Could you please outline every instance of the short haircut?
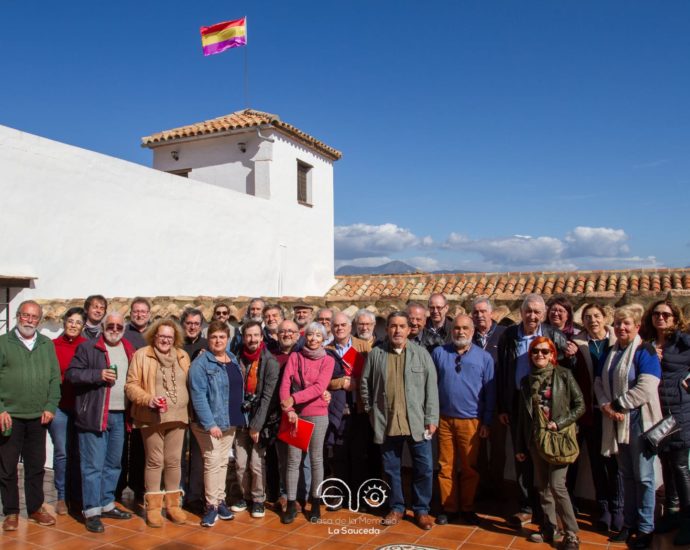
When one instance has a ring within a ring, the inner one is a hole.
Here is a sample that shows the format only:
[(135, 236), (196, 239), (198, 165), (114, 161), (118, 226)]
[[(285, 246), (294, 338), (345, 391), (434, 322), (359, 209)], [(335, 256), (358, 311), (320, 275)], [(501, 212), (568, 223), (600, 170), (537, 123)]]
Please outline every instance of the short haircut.
[(329, 308), (325, 307), (317, 310), (316, 315), (317, 319), (322, 312), (326, 312), (327, 311), (331, 313), (331, 319), (333, 318), (334, 314), (334, 312), (332, 308)]
[(558, 354), (557, 349), (554, 343), (550, 338), (543, 336), (539, 336), (532, 341), (529, 346), (529, 358), (531, 364), (531, 359), (532, 355), (531, 352), (534, 347), (540, 344), (547, 344), (551, 351), (552, 355), (552, 361), (554, 365), (557, 363)]
[(606, 318), (607, 314), (603, 304), (596, 302), (590, 302), (592, 303), (587, 303), (584, 307), (582, 311), (582, 319), (590, 309), (597, 309), (601, 313), (604, 318)]
[(524, 311), (530, 303), (537, 303), (541, 304), (546, 311), (546, 306), (545, 302), (543, 298), (540, 294), (532, 293), (526, 296), (523, 301), (520, 308), (521, 311)]
[(149, 311), (151, 310), (151, 304), (149, 300), (143, 297), (135, 297), (132, 301), (130, 305), (130, 310), (137, 304), (142, 304), (146, 306)]
[(623, 320), (629, 318), (633, 320), (635, 324), (640, 324), (643, 310), (639, 306), (635, 304), (630, 304), (619, 307), (615, 310), (613, 318), (614, 322)]
[(566, 296), (562, 295), (554, 295), (548, 300), (547, 304), (547, 317), (548, 315), (548, 311), (555, 305), (559, 305), (565, 309), (567, 313), (567, 319), (565, 323), (563, 332), (567, 334), (571, 334), (574, 330), (573, 323), (573, 309), (571, 303)]
[(110, 310), (105, 313), (105, 314), (102, 320), (101, 321), (101, 325), (105, 326), (107, 322), (108, 319), (112, 317), (118, 317), (122, 319), (124, 324), (125, 317), (122, 313), (116, 310)]
[(220, 332), (224, 332), (229, 339), (230, 335), (230, 330), (226, 323), (217, 320), (213, 320), (209, 325), (207, 331), (207, 337), (210, 337), (213, 333)]
[(304, 333), (306, 338), (306, 334), (318, 332), (322, 334), (324, 341), (327, 337), (327, 332), (325, 328), (321, 323), (316, 322), (312, 322), (307, 325)]
[(440, 293), (432, 293), (429, 297), (428, 302), (430, 305), (432, 298), (437, 297), (439, 297), (443, 299), (443, 306), (445, 306), (449, 303), (448, 302), (444, 294)]
[(148, 346), (153, 346), (154, 344), (155, 337), (161, 327), (169, 327), (173, 329), (174, 333), (174, 339), (173, 346), (176, 348), (182, 348), (184, 341), (184, 335), (179, 325), (172, 319), (166, 318), (154, 321), (144, 334), (144, 338)]
[(183, 312), (180, 318), (180, 324), (184, 324), (187, 319), (192, 316), (197, 317), (195, 316), (200, 316), (202, 322), (204, 321), (204, 317), (202, 312), (196, 308), (186, 308)]
[(241, 330), (241, 334), (244, 336), (247, 330), (253, 327), (258, 327), (261, 334), (262, 332), (262, 326), (261, 322), (253, 320), (248, 320), (242, 325)]
[[(264, 299), (257, 297), (256, 298), (252, 298), (249, 303), (248, 308), (250, 307), (257, 302), (260, 302), (265, 305), (265, 303), (266, 303)], [(263, 305), (262, 308), (263, 310)]]
[(427, 307), (421, 303), (420, 302), (412, 301), (413, 302), (408, 302), (406, 306), (406, 311), (408, 312), (412, 309), (422, 309), (426, 314), (427, 310)]
[(274, 310), (278, 311), (280, 315), (281, 318), (284, 319), (284, 314), (282, 308), (277, 304), (269, 304), (265, 305), (262, 311), (262, 316), (267, 314), (267, 312)]
[(108, 304), (106, 298), (102, 295), (91, 295), (86, 298), (83, 307), (87, 312), (94, 301), (98, 301), (104, 304), (104, 306), (107, 310)]
[(376, 318), (374, 314), (370, 311), (366, 309), (359, 309), (355, 315), (354, 317), (354, 321), (356, 324), (361, 316), (366, 316), (375, 324), (376, 322)]
[(65, 313), (62, 318), (64, 324), (72, 315), (78, 314), (81, 318), (83, 323), (86, 323), (87, 318), (85, 310), (81, 307), (72, 307), (68, 309)]
[(390, 326), (391, 321), (395, 318), (404, 318), (409, 326), (409, 318), (406, 312), (402, 311), (393, 311), (387, 316), (386, 323), (386, 327)]
[(490, 311), (493, 311), (493, 305), (490, 299), (486, 296), (477, 296), (472, 302), (472, 310), (478, 305), (485, 303)]
[(40, 312), (40, 316), (42, 320), (43, 316), (43, 311), (42, 306), (35, 301), (33, 300), (25, 300), (20, 303), (17, 309), (17, 317), (25, 305), (33, 305), (38, 307)]
[(224, 307), (229, 311), (230, 310), (229, 305), (224, 302), (220, 302), (215, 304), (213, 309), (213, 313), (215, 316), (215, 314), (219, 308)]

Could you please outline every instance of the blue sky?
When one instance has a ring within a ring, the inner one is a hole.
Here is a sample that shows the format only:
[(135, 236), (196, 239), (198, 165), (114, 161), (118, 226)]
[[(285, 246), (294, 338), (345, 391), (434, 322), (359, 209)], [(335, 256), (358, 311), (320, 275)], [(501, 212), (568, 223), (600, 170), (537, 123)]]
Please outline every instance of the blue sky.
[(479, 271), (625, 268), (690, 265), (690, 235), (687, 230), (690, 205), (690, 3), (682, 0), (660, 2), (588, 0), (410, 2), (402, 0), (330, 2), (303, 1), (201, 2), (123, 0), (111, 3), (77, 0), (68, 2), (0, 0), (1, 124), (150, 166), (150, 151), (139, 148), (140, 136), (245, 108), (242, 80), (245, 53), (241, 48), (206, 58), (201, 55), (199, 27), (247, 15), (249, 24), (250, 107), (274, 113), (345, 153), (335, 165), (336, 260), (370, 266), (398, 258), (424, 269), (453, 268)]

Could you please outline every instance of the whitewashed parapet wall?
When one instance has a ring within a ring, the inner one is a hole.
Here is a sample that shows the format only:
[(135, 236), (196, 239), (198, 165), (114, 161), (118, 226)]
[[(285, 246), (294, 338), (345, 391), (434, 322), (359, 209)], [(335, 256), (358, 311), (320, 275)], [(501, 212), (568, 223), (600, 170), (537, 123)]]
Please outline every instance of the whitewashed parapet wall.
[[(222, 185), (183, 178), (129, 162), (0, 126), (0, 273), (37, 277), (34, 288), (21, 291), (12, 303), (29, 297), (47, 299), (100, 293), (109, 296), (322, 295), (333, 285), (333, 164), (283, 136), (265, 145), (259, 142), (248, 153), (246, 164), (251, 166), (254, 156), (263, 159), (262, 192), (255, 196)], [(311, 208), (297, 203), (296, 178), (296, 157), (315, 166)], [(225, 171), (230, 176), (236, 168)]]

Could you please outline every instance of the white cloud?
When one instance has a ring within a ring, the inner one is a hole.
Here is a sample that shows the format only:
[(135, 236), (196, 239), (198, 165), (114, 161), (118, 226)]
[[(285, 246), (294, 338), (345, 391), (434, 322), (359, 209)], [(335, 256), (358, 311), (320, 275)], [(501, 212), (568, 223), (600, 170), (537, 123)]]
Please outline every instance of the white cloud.
[(430, 271), (435, 271), (440, 269), (444, 267), (439, 260), (431, 257), (423, 256), (416, 256), (418, 257), (405, 258), (403, 261), (415, 267), (421, 271), (425, 272)]
[(492, 264), (510, 264), (527, 265), (548, 263), (562, 256), (565, 246), (561, 240), (551, 237), (534, 237), (519, 235), (504, 238), (471, 240), (466, 238), (460, 238), (455, 234), (451, 234), (445, 244), (446, 248), (477, 253)]
[(565, 251), (566, 257), (575, 258), (592, 256), (597, 257), (618, 257), (629, 253), (629, 248), (627, 244), (628, 237), (624, 230), (600, 227), (585, 227), (579, 226), (567, 233), (564, 239), (567, 247)]
[(366, 257), (382, 256), (412, 248), (421, 248), (433, 246), (433, 239), (428, 236), (420, 238), (408, 230), (393, 224), (372, 225), (359, 223), (347, 226), (335, 226), (335, 254), (337, 259), (348, 259)]

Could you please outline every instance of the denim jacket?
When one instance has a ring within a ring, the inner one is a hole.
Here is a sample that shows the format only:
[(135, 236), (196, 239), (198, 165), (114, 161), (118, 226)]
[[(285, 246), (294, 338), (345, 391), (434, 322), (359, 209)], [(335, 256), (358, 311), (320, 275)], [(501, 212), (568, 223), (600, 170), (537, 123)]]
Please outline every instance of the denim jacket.
[[(189, 374), (191, 399), (197, 422), (207, 431), (216, 426), (224, 431), (230, 428), (229, 411), (229, 396), (230, 392), (228, 375), (225, 368), (211, 352), (203, 352), (192, 363)], [(234, 355), (228, 354), (234, 368), (241, 372), (237, 359)]]

